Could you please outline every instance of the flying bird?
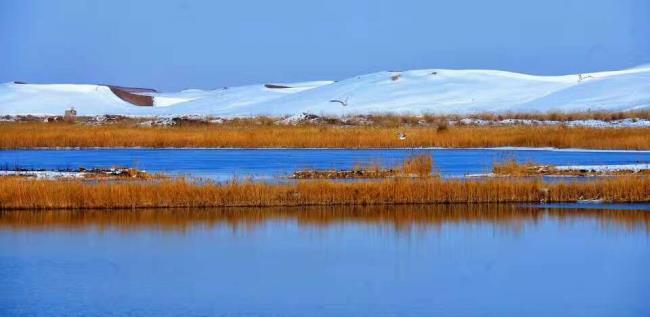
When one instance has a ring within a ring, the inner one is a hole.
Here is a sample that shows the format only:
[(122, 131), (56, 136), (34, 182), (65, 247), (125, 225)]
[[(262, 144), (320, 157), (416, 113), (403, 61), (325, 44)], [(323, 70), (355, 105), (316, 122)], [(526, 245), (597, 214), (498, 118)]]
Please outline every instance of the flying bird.
[(335, 99), (330, 100), (330, 102), (335, 103), (339, 103), (343, 106), (347, 106), (348, 104), (348, 98), (345, 98), (345, 100), (341, 100)]

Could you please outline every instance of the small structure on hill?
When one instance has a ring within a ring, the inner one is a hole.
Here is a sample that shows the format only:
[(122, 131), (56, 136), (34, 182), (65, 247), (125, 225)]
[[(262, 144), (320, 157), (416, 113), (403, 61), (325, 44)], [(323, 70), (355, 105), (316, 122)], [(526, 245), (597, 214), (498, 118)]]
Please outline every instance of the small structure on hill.
[(72, 107), (64, 112), (64, 120), (70, 122), (71, 122), (75, 121), (77, 113), (77, 111), (72, 105)]

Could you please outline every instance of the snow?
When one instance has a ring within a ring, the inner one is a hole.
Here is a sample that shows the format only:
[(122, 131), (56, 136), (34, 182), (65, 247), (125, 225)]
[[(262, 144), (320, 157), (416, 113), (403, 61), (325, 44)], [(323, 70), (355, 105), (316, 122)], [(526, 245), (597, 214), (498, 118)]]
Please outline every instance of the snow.
[[(561, 90), (522, 105), (515, 109), (517, 111), (542, 111), (546, 110), (569, 111), (577, 111), (592, 110), (596, 111), (605, 110), (630, 110), (646, 108), (650, 105), (650, 71), (642, 73), (637, 72), (633, 73), (613, 76), (600, 79), (593, 79)], [(585, 105), (589, 106), (585, 110)]]
[[(35, 178), (40, 179), (78, 179), (90, 177), (94, 179), (97, 177), (103, 176), (107, 177), (128, 176), (133, 177), (128, 168), (111, 168), (109, 169), (104, 169), (80, 170), (76, 171), (60, 170), (0, 170), (0, 177), (14, 176)], [(138, 173), (145, 173), (147, 172), (141, 169)]]
[[(625, 172), (631, 172), (636, 173), (643, 171), (650, 170), (650, 163), (639, 163), (635, 164), (626, 164), (582, 165), (575, 165), (553, 166), (554, 169), (561, 171), (588, 171), (594, 173), (602, 173)], [(495, 177), (509, 177), (509, 175), (500, 175), (493, 173), (480, 173), (476, 174), (468, 174), (464, 176), (470, 178)], [(557, 176), (555, 175), (548, 175), (551, 176)], [(541, 164), (540, 167), (544, 167)]]
[(157, 107), (165, 107), (174, 105), (179, 103), (188, 102), (194, 100), (195, 98), (170, 97), (161, 96), (158, 96), (154, 97), (154, 106)]
[(278, 122), (278, 124), (287, 125), (298, 124), (296, 123), (307, 122), (311, 121), (314, 122), (318, 119), (318, 117), (311, 115), (307, 113), (299, 113), (301, 114), (296, 114), (283, 119)]
[(97, 85), (64, 85), (54, 84), (50, 85), (5, 83), (0, 85), (0, 114), (7, 115), (63, 115), (64, 111), (74, 106), (79, 115), (120, 114), (137, 114), (138, 107), (124, 101), (112, 93), (108, 87)]
[(597, 172), (609, 172), (630, 171), (637, 172), (646, 170), (650, 170), (650, 164), (644, 163), (637, 164), (628, 164), (606, 165), (577, 165), (557, 166), (554, 167), (558, 170), (585, 170)]
[(497, 120), (493, 121), (489, 120), (470, 118), (465, 118), (458, 121), (450, 121), (451, 126), (460, 124), (467, 125), (485, 126), (492, 125), (504, 126), (517, 125), (564, 125), (572, 127), (583, 127), (606, 128), (646, 128), (650, 127), (650, 120), (644, 119), (634, 119), (628, 118), (624, 119), (607, 121), (590, 119), (591, 120), (577, 120), (565, 121), (543, 120), (519, 119), (511, 119)]
[[(186, 115), (232, 117), (264, 115), (282, 116), (306, 113), (321, 115), (347, 115), (377, 113), (432, 114), (456, 114), (520, 112), (577, 111), (617, 111), (650, 109), (650, 64), (625, 70), (557, 76), (539, 76), (492, 70), (458, 70), (430, 69), (399, 72), (381, 72), (354, 77), (340, 81), (319, 81), (296, 83), (274, 83), (206, 90), (189, 89), (178, 92), (142, 93), (154, 97), (154, 107), (140, 107), (127, 103), (113, 94), (108, 87), (96, 85), (48, 85), (0, 83), (0, 115), (62, 115), (64, 110), (74, 106), (80, 115), (114, 114), (136, 116), (181, 116)], [(574, 124), (601, 126), (602, 122), (583, 121)], [(346, 100), (346, 106), (331, 100)], [(646, 127), (648, 122), (634, 123)], [(289, 88), (272, 88), (279, 86)]]
[(0, 177), (13, 176), (27, 177), (31, 177), (39, 179), (63, 179), (84, 178), (86, 173), (80, 172), (74, 172), (52, 171), (0, 171)]

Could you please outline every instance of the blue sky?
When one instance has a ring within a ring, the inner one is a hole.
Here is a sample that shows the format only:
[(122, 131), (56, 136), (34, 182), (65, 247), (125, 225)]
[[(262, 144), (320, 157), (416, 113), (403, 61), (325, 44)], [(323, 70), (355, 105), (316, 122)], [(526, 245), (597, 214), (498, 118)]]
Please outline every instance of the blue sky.
[(318, 1), (279, 0), (269, 1), (151, 1), (0, 0), (0, 82), (16, 80), (49, 83), (107, 83), (173, 90), (187, 88), (213, 88), (255, 83), (344, 78), (377, 71), (428, 68), (476, 68), (499, 69), (539, 74), (561, 74), (625, 68), (650, 62), (650, 0), (602, 0), (580, 1), (558, 0), (534, 1), (507, 0), (477, 1), (460, 0), (450, 1), (350, 1), (340, 0)]

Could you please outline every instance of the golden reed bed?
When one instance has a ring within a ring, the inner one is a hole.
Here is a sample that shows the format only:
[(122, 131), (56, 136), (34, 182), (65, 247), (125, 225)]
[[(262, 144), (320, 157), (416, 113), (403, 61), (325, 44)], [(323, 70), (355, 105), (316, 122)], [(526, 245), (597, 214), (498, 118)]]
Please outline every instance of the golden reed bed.
[(233, 182), (222, 184), (208, 182), (200, 184), (182, 179), (127, 183), (91, 183), (79, 181), (54, 181), (11, 178), (0, 179), (0, 209), (67, 209), (90, 208), (107, 209), (120, 208), (173, 207), (278, 206), (330, 205), (377, 205), (404, 204), (471, 203), (548, 202), (561, 202), (596, 199), (614, 202), (650, 202), (650, 177), (622, 176), (621, 177), (579, 182), (555, 183), (545, 183), (540, 180), (526, 179), (448, 180), (437, 178), (394, 179), (371, 182), (346, 183), (327, 181), (307, 181), (285, 184), (276, 184), (245, 182)]
[[(284, 126), (271, 124), (261, 125), (254, 124), (194, 125), (168, 127), (141, 127), (125, 124), (93, 126), (78, 124), (21, 122), (23, 123), (0, 123), (0, 149), (52, 147), (158, 147), (263, 148), (275, 147), (288, 148), (390, 148), (413, 147), (451, 147), (455, 148), (478, 147), (500, 147), (504, 146), (640, 150), (650, 150), (650, 128), (599, 128), (547, 126), (512, 126), (506, 127), (454, 126), (441, 130), (434, 127), (413, 127), (312, 125)], [(399, 134), (404, 134), (406, 138), (401, 140)]]

